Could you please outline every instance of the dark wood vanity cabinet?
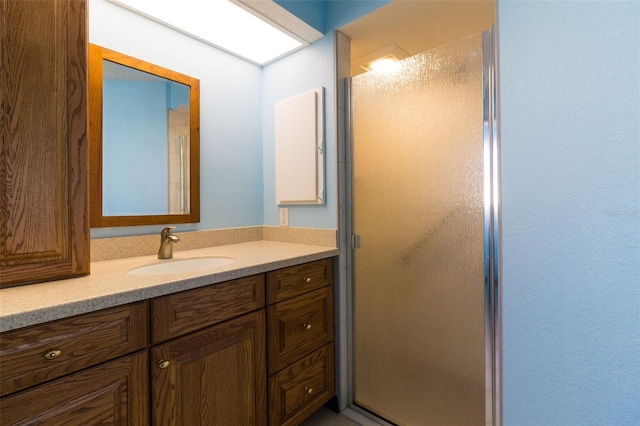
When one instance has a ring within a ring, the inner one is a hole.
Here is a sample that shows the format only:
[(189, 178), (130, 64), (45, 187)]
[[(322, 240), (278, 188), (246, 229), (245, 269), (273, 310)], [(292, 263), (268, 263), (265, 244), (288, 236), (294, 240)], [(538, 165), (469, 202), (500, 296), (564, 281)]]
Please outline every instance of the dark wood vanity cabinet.
[(5, 396), (119, 357), (148, 347), (148, 311), (147, 302), (138, 302), (133, 304), (111, 308), (11, 331), (0, 334), (0, 396)]
[(269, 378), (269, 425), (281, 425), (290, 426), (297, 425), (331, 399), (334, 394), (334, 344), (330, 343), (313, 352), (283, 369)]
[(296, 426), (332, 398), (335, 392), (334, 363), (333, 268), (333, 258), (318, 261), (274, 271), (267, 273), (267, 331), (268, 349), (267, 353), (269, 377), (269, 425)]
[(95, 425), (99, 424), (145, 426), (149, 424), (148, 415), (148, 355), (146, 350), (62, 378), (0, 399), (1, 414), (0, 424), (5, 425), (27, 424), (68, 425)]
[(0, 334), (0, 425), (29, 424), (85, 425), (90, 424), (250, 426), (297, 425), (334, 396), (333, 295), (333, 259), (328, 259), (224, 282), (11, 331)]
[[(152, 341), (158, 344), (151, 349), (153, 407), (153, 424), (166, 425), (204, 424), (215, 426), (257, 425), (290, 426), (299, 424), (334, 395), (333, 298), (333, 259), (326, 259), (267, 273), (262, 274), (165, 296), (152, 300)], [(265, 321), (265, 290), (268, 303)]]
[(103, 310), (12, 331), (0, 334), (0, 425), (31, 424), (62, 424), (69, 425), (114, 424), (149, 425), (148, 334), (148, 302), (140, 302), (132, 304)]
[(0, 0), (0, 102), (1, 106), (0, 149), (0, 287), (89, 274), (89, 234), (87, 180), (88, 151), (87, 140), (87, 19), (86, 0)]
[(266, 426), (266, 387), (264, 313), (263, 309), (154, 347), (151, 352), (153, 405), (153, 425), (165, 425), (254, 426)]
[(155, 344), (170, 339), (164, 343), (153, 346), (151, 350), (152, 380), (152, 408), (154, 425), (261, 426), (266, 426), (266, 352), (264, 306), (264, 275), (260, 274), (160, 297), (152, 300), (152, 338)]

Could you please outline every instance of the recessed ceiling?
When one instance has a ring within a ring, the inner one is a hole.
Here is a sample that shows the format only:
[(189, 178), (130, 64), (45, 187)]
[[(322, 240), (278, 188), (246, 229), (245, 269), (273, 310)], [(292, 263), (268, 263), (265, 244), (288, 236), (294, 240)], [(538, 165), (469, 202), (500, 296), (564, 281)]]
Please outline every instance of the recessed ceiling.
[(395, 44), (411, 56), (489, 29), (495, 21), (495, 1), (478, 0), (474, 1), (418, 1), (396, 0), (338, 29), (351, 38), (351, 76), (366, 72), (360, 66), (370, 59), (370, 53), (389, 45)]

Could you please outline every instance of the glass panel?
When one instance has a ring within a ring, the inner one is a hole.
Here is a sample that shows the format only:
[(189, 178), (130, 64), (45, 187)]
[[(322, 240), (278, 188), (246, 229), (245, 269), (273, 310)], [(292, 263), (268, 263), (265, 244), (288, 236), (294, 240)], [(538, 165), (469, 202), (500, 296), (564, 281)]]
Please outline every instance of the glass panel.
[(103, 133), (102, 137), (103, 185), (103, 216), (125, 216), (186, 214), (190, 212), (188, 192), (189, 163), (180, 159), (187, 159), (190, 128), (190, 87), (184, 84), (103, 59)]
[(353, 78), (354, 194), (355, 233), (361, 235), (361, 246), (355, 253), (355, 400), (357, 404), (401, 425), (475, 425), (484, 423), (485, 391), (483, 261), (483, 212), (482, 173), (483, 121), (482, 98), (482, 36), (478, 35), (404, 60), (392, 71), (366, 73)]

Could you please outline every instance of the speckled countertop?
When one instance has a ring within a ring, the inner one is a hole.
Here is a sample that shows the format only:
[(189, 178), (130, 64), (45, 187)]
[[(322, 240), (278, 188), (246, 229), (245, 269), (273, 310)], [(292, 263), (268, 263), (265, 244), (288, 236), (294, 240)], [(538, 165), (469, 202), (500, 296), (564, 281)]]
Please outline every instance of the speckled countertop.
[(91, 262), (91, 274), (85, 277), (0, 289), (0, 332), (7, 331), (58, 319), (190, 289), (334, 256), (338, 254), (338, 248), (270, 241), (255, 241), (244, 243), (175, 252), (173, 260), (214, 256), (229, 257), (235, 259), (233, 263), (208, 270), (149, 276), (132, 275), (127, 272), (141, 266), (170, 261), (159, 260), (153, 255), (95, 262)]

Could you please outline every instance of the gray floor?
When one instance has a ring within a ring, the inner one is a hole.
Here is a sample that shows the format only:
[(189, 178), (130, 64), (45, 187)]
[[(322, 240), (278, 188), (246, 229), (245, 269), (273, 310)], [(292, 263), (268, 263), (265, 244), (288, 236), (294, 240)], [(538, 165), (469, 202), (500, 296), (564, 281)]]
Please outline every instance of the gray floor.
[(303, 422), (300, 426), (359, 426), (359, 424), (344, 416), (339, 414), (332, 411), (327, 408), (323, 407)]

